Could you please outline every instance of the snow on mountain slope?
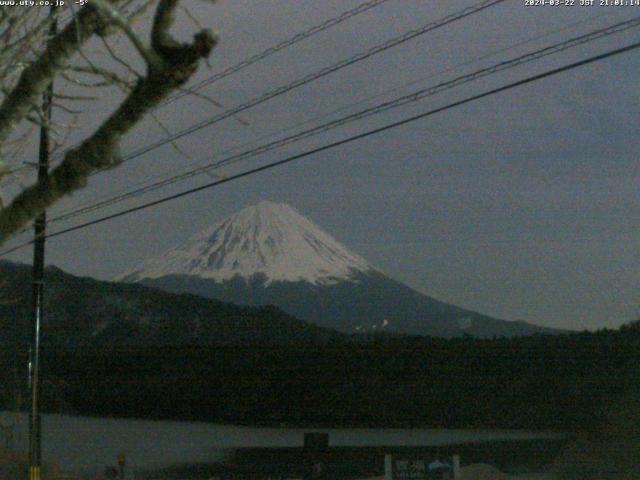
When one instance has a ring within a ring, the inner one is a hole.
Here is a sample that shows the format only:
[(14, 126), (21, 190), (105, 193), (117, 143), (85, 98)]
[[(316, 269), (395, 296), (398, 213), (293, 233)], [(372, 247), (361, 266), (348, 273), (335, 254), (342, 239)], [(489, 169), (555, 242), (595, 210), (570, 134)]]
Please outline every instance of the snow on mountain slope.
[(248, 280), (257, 275), (265, 275), (265, 286), (275, 281), (305, 281), (315, 285), (328, 285), (343, 281), (354, 281), (356, 274), (376, 271), (367, 261), (350, 251), (290, 206), (285, 204), (263, 201), (256, 205), (250, 206), (202, 231), (180, 246), (173, 248), (156, 258), (147, 261), (137, 269), (121, 276), (121, 280), (134, 281), (142, 279), (154, 279), (170, 275), (189, 275), (222, 282), (238, 277)]
[(188, 293), (235, 304), (257, 306), (274, 305), (296, 318), (345, 333), (386, 331), (405, 334), (449, 337), (467, 334), (483, 337), (529, 335), (537, 332), (548, 333), (545, 329), (521, 322), (509, 322), (497, 319), (432, 298), (388, 277), (374, 268), (364, 259), (354, 254), (288, 205), (262, 201), (257, 205), (246, 208), (193, 237), (183, 245), (170, 250), (120, 278), (127, 282), (139, 282), (148, 286), (175, 293)]

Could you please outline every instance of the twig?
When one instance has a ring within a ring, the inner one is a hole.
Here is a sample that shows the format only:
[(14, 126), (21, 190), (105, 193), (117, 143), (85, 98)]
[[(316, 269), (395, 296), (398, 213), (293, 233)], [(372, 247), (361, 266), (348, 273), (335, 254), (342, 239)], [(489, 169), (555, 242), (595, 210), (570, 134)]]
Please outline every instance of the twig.
[[(203, 30), (196, 34), (191, 43), (178, 43), (169, 33), (177, 0), (160, 0), (153, 21), (151, 37), (151, 46), (159, 61), (148, 65), (147, 76), (138, 80), (134, 88), (120, 105), (98, 129), (78, 147), (68, 151), (60, 165), (53, 169), (47, 178), (24, 190), (5, 208), (0, 213), (0, 245), (41, 212), (63, 197), (85, 186), (89, 175), (96, 171), (115, 167), (121, 163), (118, 146), (123, 136), (128, 132), (172, 92), (185, 84), (196, 70), (201, 60), (209, 55), (217, 40), (209, 30)], [(60, 45), (60, 39), (56, 37), (58, 48), (64, 48), (66, 53), (72, 50), (70, 46)], [(69, 42), (68, 35), (76, 35), (76, 28), (65, 30)], [(73, 52), (78, 50), (77, 44), (73, 41)], [(0, 134), (2, 125), (0, 121)]]

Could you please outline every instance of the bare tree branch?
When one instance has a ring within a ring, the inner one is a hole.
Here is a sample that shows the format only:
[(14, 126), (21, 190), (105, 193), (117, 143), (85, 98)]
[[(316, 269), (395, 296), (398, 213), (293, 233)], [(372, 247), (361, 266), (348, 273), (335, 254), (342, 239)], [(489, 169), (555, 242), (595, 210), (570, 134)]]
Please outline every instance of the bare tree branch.
[[(96, 171), (114, 167), (120, 164), (121, 159), (118, 153), (118, 145), (123, 136), (128, 132), (149, 112), (172, 92), (184, 85), (196, 70), (201, 60), (207, 57), (218, 40), (209, 30), (203, 30), (196, 34), (191, 43), (179, 43), (169, 33), (178, 0), (160, 0), (154, 17), (151, 38), (151, 48), (158, 60), (147, 64), (146, 76), (139, 79), (133, 89), (122, 103), (98, 129), (94, 134), (64, 156), (62, 163), (52, 171), (47, 179), (24, 190), (4, 209), (0, 211), (0, 245), (36, 216), (61, 198), (85, 186), (89, 175)], [(21, 79), (23, 94), (29, 98), (57, 72), (62, 64), (79, 46), (76, 35), (83, 41), (100, 26), (97, 16), (92, 14), (93, 10), (83, 9), (75, 27), (69, 26), (57, 37), (50, 42), (48, 61), (40, 61), (26, 70)], [(13, 120), (0, 120), (0, 134), (10, 129), (17, 120), (26, 115), (29, 103), (19, 96), (14, 98), (10, 108), (3, 105), (0, 109), (0, 119), (5, 107)], [(36, 88), (29, 82), (36, 83)]]
[(4, 100), (0, 106), (0, 145), (2, 145), (15, 126), (27, 116), (33, 105), (38, 103), (39, 98), (53, 78), (62, 70), (71, 56), (97, 31), (104, 27), (104, 23), (93, 8), (83, 8), (77, 17), (76, 21), (71, 22), (60, 34), (51, 39), (48, 47), (42, 55), (22, 72), (16, 86)]
[(109, 1), (103, 0), (92, 0), (91, 5), (106, 17), (107, 21), (112, 23), (122, 30), (144, 59), (150, 65), (160, 61), (154, 51), (147, 48), (137, 34), (131, 27), (128, 21)]
[(111, 86), (115, 85), (119, 85), (125, 87), (129, 89), (133, 86), (133, 82), (131, 82), (115, 73), (97, 66), (93, 64), (86, 66), (74, 66), (69, 68), (69, 70), (80, 73), (91, 75), (95, 75), (101, 77), (108, 82)]
[(112, 48), (106, 38), (102, 37), (101, 39), (102, 43), (109, 54), (116, 62), (125, 67), (125, 69), (129, 71), (136, 78), (140, 78), (143, 76), (137, 72), (134, 68), (118, 56)]

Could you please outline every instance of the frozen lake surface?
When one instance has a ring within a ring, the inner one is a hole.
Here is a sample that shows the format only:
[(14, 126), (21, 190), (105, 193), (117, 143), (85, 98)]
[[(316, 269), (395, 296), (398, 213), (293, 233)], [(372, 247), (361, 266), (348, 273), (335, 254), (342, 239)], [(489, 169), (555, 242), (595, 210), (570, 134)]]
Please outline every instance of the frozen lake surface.
[[(176, 464), (198, 462), (213, 462), (221, 459), (225, 450), (237, 448), (253, 448), (302, 447), (305, 432), (320, 432), (329, 433), (329, 446), (371, 447), (382, 446), (435, 446), (499, 440), (509, 441), (560, 438), (560, 434), (552, 432), (529, 432), (509, 430), (391, 429), (372, 429), (258, 428), (216, 424), (81, 417), (45, 413), (42, 417), (42, 449), (44, 462), (56, 462), (65, 470), (92, 470), (115, 464), (119, 452), (126, 452), (127, 464), (132, 469), (162, 468)], [(12, 448), (25, 451), (27, 447), (28, 415), (9, 412), (0, 412), (0, 425), (10, 426), (13, 431)]]

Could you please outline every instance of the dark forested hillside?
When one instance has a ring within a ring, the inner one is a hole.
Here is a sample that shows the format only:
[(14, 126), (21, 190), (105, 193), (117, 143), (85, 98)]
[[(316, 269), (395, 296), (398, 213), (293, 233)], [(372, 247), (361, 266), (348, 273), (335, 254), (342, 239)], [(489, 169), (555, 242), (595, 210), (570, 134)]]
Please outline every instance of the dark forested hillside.
[[(616, 331), (509, 338), (479, 339), (470, 336), (451, 338), (369, 335), (350, 336), (302, 322), (273, 307), (241, 307), (186, 294), (172, 294), (139, 285), (120, 284), (75, 277), (50, 267), (47, 271), (46, 317), (43, 330), (44, 410), (81, 414), (213, 421), (249, 424), (336, 425), (543, 428), (573, 429), (592, 422), (640, 378), (640, 330), (636, 322)], [(0, 262), (0, 402), (4, 408), (19, 404), (25, 396), (30, 294), (29, 267)]]
[[(45, 345), (60, 347), (76, 347), (97, 348), (119, 346), (184, 345), (235, 344), (244, 345), (248, 344), (319, 343), (338, 341), (346, 336), (299, 320), (274, 307), (243, 307), (187, 294), (172, 294), (140, 285), (115, 283), (70, 275), (54, 267), (45, 269), (45, 313), (43, 321), (42, 340)], [(12, 348), (26, 348), (30, 335), (31, 271), (29, 266), (0, 261), (0, 346)]]

